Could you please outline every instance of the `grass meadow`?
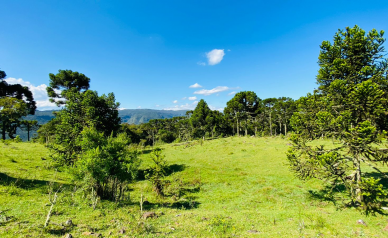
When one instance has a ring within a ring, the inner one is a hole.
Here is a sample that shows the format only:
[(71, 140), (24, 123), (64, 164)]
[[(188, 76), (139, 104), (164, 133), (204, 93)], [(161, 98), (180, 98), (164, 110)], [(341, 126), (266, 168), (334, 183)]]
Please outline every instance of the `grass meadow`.
[[(48, 157), (48, 151), (43, 145), (34, 143), (22, 143), (0, 144), (0, 237), (63, 237), (69, 233), (76, 237), (92, 237), (92, 233), (99, 234), (103, 237), (359, 237), (388, 237), (388, 231), (383, 230), (387, 225), (387, 217), (382, 215), (366, 216), (353, 208), (339, 209), (331, 202), (312, 195), (317, 193), (323, 188), (320, 181), (313, 180), (305, 182), (296, 179), (288, 168), (285, 154), (290, 141), (280, 138), (232, 137), (185, 144), (170, 144), (162, 146), (163, 152), (170, 166), (168, 180), (186, 187), (186, 195), (179, 199), (167, 198), (158, 198), (152, 190), (151, 185), (140, 172), (138, 180), (131, 184), (126, 201), (118, 203), (100, 200), (93, 211), (90, 199), (86, 199), (82, 190), (72, 185), (69, 173), (65, 171), (55, 171)], [(63, 185), (52, 214), (49, 227), (43, 228), (50, 205), (48, 188), (56, 189)], [(142, 152), (142, 172), (150, 163), (149, 149)], [(143, 212), (155, 212), (157, 217), (141, 219), (140, 203), (142, 199)], [(65, 221), (72, 219), (74, 226), (66, 226)], [(357, 223), (361, 218), (367, 225)]]

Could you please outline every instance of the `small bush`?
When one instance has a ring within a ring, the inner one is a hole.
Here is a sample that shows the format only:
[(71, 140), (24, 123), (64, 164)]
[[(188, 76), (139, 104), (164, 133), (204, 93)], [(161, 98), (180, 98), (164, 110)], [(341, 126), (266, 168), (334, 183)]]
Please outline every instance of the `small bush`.
[(100, 198), (118, 201), (122, 199), (127, 188), (128, 183), (135, 179), (140, 162), (137, 151), (130, 151), (127, 145), (128, 140), (125, 134), (120, 134), (116, 137), (111, 136), (106, 137), (94, 129), (85, 128), (82, 134), (82, 140), (78, 143), (82, 148), (82, 153), (75, 164), (74, 174), (77, 181), (82, 181), (82, 185), (86, 187), (86, 191), (92, 193), (95, 191)]
[(162, 196), (163, 198), (164, 194), (165, 196), (164, 189), (167, 183), (164, 179), (167, 173), (168, 164), (167, 163), (163, 154), (162, 156), (162, 150), (159, 148), (157, 148), (152, 152), (151, 157), (154, 163), (153, 165), (149, 167), (146, 173), (146, 178), (151, 182), (153, 186), (153, 190), (157, 193), (158, 196)]
[(13, 140), (15, 143), (19, 143), (23, 141), (22, 140), (18, 134)]

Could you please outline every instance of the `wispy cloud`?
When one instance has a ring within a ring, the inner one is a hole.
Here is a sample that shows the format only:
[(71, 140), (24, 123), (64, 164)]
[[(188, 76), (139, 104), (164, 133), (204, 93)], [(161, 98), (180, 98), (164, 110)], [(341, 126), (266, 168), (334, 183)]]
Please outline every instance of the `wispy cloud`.
[(141, 109), (143, 107), (139, 106), (138, 105), (137, 109)]
[(218, 64), (222, 61), (225, 54), (224, 49), (214, 49), (209, 52), (206, 53), (206, 57), (208, 58), (208, 64), (210, 65), (214, 65)]
[(217, 107), (210, 105), (209, 104), (209, 108), (212, 110), (222, 111), (221, 112), (225, 109), (221, 107)]
[(10, 84), (21, 84), (19, 85), (27, 86), (32, 93), (37, 106), (38, 111), (39, 110), (47, 110), (58, 109), (58, 108), (55, 104), (50, 102), (46, 92), (47, 85), (43, 84), (36, 86), (27, 81), (25, 81), (21, 78), (18, 79), (14, 78), (8, 78), (4, 80)]
[(203, 62), (199, 61), (201, 62), (197, 62), (197, 65), (204, 66), (206, 66), (206, 64), (207, 63)]
[(194, 84), (189, 86), (189, 88), (202, 88), (202, 86), (200, 84), (196, 83)]
[(195, 96), (187, 98), (192, 101), (197, 99), (197, 97)]
[(164, 110), (175, 110), (173, 111), (180, 110), (194, 110), (198, 101), (194, 101), (193, 103), (188, 103), (180, 105), (176, 105), (172, 107), (168, 107), (163, 109)]
[(186, 100), (187, 98), (188, 97), (183, 97), (182, 100)]
[(233, 92), (228, 93), (228, 95), (233, 95), (237, 93), (236, 91), (231, 91)]
[(218, 86), (214, 88), (209, 90), (205, 89), (202, 89), (194, 92), (194, 94), (207, 95), (205, 96), (210, 95), (216, 93), (217, 93), (229, 90), (230, 88), (226, 86)]
[(176, 103), (174, 104), (178, 103), (178, 100), (174, 100), (173, 103)]

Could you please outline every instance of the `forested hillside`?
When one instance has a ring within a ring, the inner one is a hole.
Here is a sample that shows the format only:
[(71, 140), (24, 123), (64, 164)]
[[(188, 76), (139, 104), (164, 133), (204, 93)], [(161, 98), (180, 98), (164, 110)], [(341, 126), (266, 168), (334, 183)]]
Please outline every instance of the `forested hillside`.
[[(180, 116), (184, 116), (186, 111), (182, 110), (175, 111), (167, 110), (142, 109), (125, 109), (119, 111), (119, 115), (121, 118), (123, 123), (134, 124), (138, 124), (145, 123), (152, 119), (162, 119), (175, 117)], [(46, 123), (51, 120), (54, 116), (53, 114), (54, 110), (50, 110), (46, 111), (36, 111), (34, 115), (29, 115), (24, 118), (27, 120), (37, 120), (38, 124), (42, 125)]]
[[(136, 124), (136, 125), (140, 124), (145, 123), (153, 119), (167, 119), (175, 117), (184, 116), (187, 111), (181, 110), (176, 111), (168, 110), (141, 109), (125, 109), (119, 111), (119, 115), (122, 119), (122, 123), (132, 124)], [(39, 125), (43, 125), (50, 121), (54, 116), (53, 114), (54, 110), (48, 110), (46, 111), (36, 111), (34, 115), (27, 115), (24, 119), (30, 121), (37, 120)], [(24, 141), (27, 140), (27, 133), (19, 128), (18, 129), (16, 134), (20, 136)], [(31, 136), (36, 135), (36, 130), (33, 130)]]

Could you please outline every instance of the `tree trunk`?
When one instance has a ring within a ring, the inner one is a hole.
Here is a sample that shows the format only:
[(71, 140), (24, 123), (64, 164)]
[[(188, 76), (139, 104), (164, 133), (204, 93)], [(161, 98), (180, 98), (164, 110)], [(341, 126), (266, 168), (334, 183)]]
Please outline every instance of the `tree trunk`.
[(273, 136), (272, 131), (272, 124), (271, 115), (271, 111), (269, 115), (270, 121), (269, 119), (270, 125), (270, 135)]
[(237, 136), (239, 136), (239, 121), (237, 117)]
[(28, 137), (28, 141), (30, 141), (30, 126), (31, 125), (27, 124), (27, 129)]
[(153, 142), (152, 146), (154, 147), (154, 143), (155, 137), (153, 130), (152, 132), (152, 138)]
[(281, 134), (282, 124), (280, 120), (279, 123), (279, 136)]
[(257, 137), (257, 120), (255, 117), (255, 137)]
[(247, 136), (247, 121), (246, 119), (245, 130), (245, 136)]
[[(356, 193), (356, 198), (359, 203), (362, 204), (363, 204), (364, 200), (362, 194), (361, 187), (360, 189), (361, 179), (361, 167), (360, 162), (356, 156), (354, 163), (356, 170), (354, 180), (357, 186), (355, 191)], [(364, 205), (362, 205), (363, 209), (366, 209), (365, 203)]]
[(287, 135), (287, 124), (285, 122), (284, 126), (285, 130), (285, 135)]
[(6, 139), (5, 136), (6, 135), (5, 128), (5, 121), (3, 121), (2, 135), (2, 139), (5, 140)]

